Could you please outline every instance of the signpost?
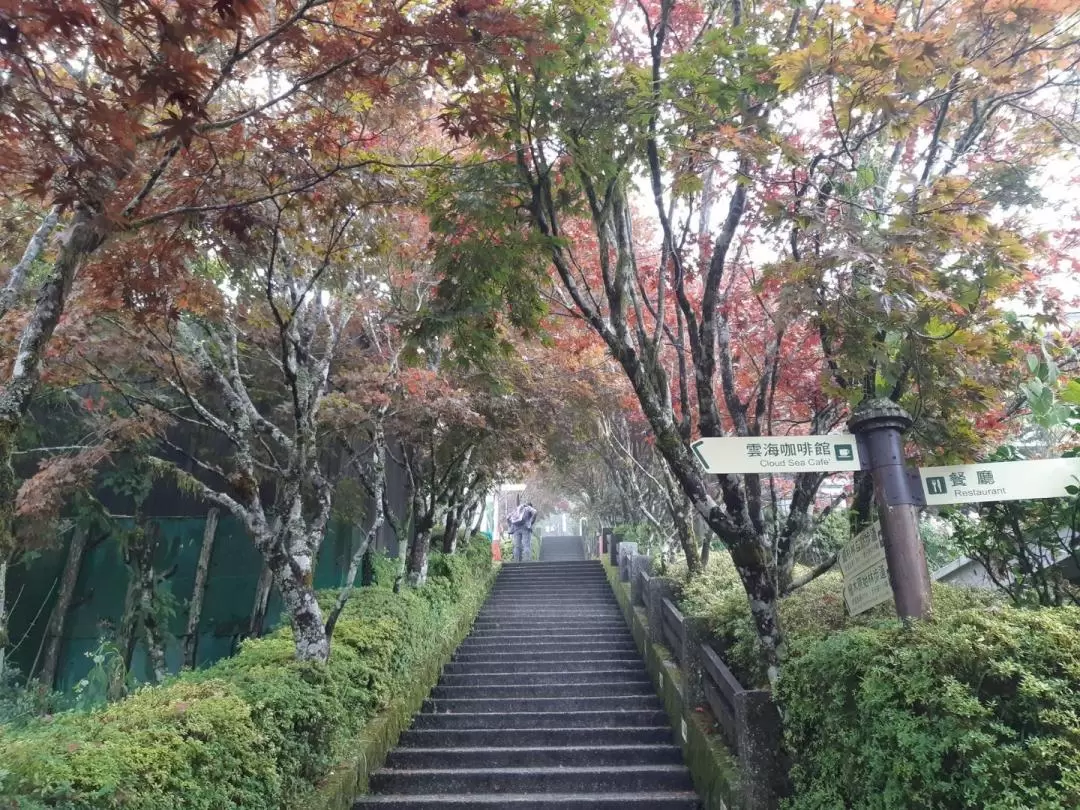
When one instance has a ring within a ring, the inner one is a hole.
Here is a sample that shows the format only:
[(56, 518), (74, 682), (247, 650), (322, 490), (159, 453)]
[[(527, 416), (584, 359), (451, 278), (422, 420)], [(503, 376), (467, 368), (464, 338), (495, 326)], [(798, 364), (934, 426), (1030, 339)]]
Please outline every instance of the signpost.
[(702, 438), (691, 445), (706, 472), (713, 474), (754, 474), (814, 472), (852, 472), (866, 469), (871, 472), (881, 526), (860, 534), (840, 554), (840, 564), (844, 574), (846, 603), (853, 616), (893, 597), (898, 615), (904, 619), (929, 617), (931, 608), (930, 581), (918, 528), (920, 507), (962, 503), (1068, 497), (1067, 487), (1080, 484), (1080, 458), (1006, 462), (926, 468), (916, 472), (905, 466), (902, 437), (911, 424), (911, 417), (893, 401), (880, 399), (863, 401), (848, 424), (852, 433), (811, 436)]
[(892, 589), (890, 585), (889, 572), (880, 526), (875, 522), (861, 532), (840, 550), (838, 560), (844, 577), (844, 596), (850, 615), (855, 616), (893, 598)]
[(927, 506), (967, 503), (1069, 497), (1066, 487), (1080, 484), (1080, 457), (1002, 462), (923, 468), (919, 470)]
[(855, 437), (847, 433), (814, 436), (764, 437), (737, 437), (703, 438), (693, 443), (692, 448), (707, 472), (714, 474), (826, 472), (856, 471), (861, 468)]

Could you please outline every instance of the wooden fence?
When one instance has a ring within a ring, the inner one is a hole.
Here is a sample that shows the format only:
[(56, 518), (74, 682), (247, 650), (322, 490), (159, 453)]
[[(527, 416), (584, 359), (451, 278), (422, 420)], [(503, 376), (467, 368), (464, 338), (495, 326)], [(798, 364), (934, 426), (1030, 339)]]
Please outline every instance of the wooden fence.
[(629, 585), (632, 606), (644, 608), (650, 640), (666, 648), (677, 666), (687, 711), (707, 706), (727, 747), (737, 759), (742, 776), (742, 806), (744, 810), (774, 810), (787, 791), (787, 765), (783, 754), (780, 717), (769, 690), (748, 689), (741, 685), (719, 651), (708, 642), (700, 621), (684, 616), (673, 601), (672, 582), (651, 574), (651, 558), (637, 553), (636, 544), (621, 542), (611, 553), (618, 566), (620, 580)]

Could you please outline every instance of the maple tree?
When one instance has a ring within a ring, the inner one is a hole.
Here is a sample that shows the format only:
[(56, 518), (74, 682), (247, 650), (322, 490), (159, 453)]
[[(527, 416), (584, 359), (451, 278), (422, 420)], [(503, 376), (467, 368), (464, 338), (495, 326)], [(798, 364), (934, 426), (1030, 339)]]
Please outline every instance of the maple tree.
[(469, 79), (472, 52), (527, 31), (519, 15), (493, 1), (412, 9), (342, 0), (237, 0), (107, 3), (6, 0), (0, 4), (0, 190), (5, 200), (32, 199), (42, 206), (37, 223), (22, 229), (24, 246), (5, 246), (6, 267), (0, 299), (0, 325), (7, 331), (18, 318), (0, 386), (0, 566), (6, 567), (13, 549), (12, 524), (16, 482), (10, 462), (15, 435), (39, 381), (43, 361), (77, 279), (97, 295), (146, 310), (169, 310), (182, 304), (188, 286), (187, 265), (197, 254), (201, 228), (244, 229), (250, 206), (312, 192), (330, 178), (359, 174), (403, 157), (375, 154), (385, 116), (373, 99), (399, 100), (434, 76), (457, 86)]
[[(553, 268), (555, 307), (576, 316), (597, 334), (623, 370), (671, 473), (704, 521), (729, 550), (747, 593), (772, 679), (785, 656), (776, 602), (790, 586), (797, 539), (808, 531), (823, 474), (795, 475), (784, 520), (769, 520), (770, 494), (762, 475), (704, 476), (689, 447), (698, 436), (828, 433), (864, 398), (888, 396), (916, 412), (919, 442), (930, 453), (968, 455), (978, 443), (971, 415), (990, 408), (1023, 333), (1001, 316), (1000, 302), (1014, 296), (1039, 296), (1040, 244), (1023, 214), (1039, 202), (1032, 185), (1039, 162), (1067, 145), (1075, 128), (1076, 9), (1038, 0), (1016, 4), (952, 3), (937, 6), (722, 4), (662, 1), (654, 3), (579, 4), (546, 18), (554, 44), (529, 75), (491, 69), (486, 82), (461, 94), (451, 128), (484, 144), (489, 161), (467, 165), (459, 205), (439, 208), (450, 223), (444, 253), (469, 301), (472, 325), (478, 310), (529, 301), (522, 287), (546, 288), (542, 264)], [(486, 272), (479, 258), (495, 248), (509, 256), (496, 273)], [(870, 493), (862, 479), (855, 505), (867, 513)], [(488, 189), (486, 206), (474, 203), (479, 187)]]

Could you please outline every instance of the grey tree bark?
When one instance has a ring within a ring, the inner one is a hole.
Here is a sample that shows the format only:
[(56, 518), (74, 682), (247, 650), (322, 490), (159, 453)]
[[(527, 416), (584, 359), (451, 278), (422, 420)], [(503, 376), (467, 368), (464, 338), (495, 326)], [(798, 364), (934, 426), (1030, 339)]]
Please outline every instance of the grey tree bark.
[(259, 579), (256, 586), (256, 590), (248, 630), (248, 635), (255, 638), (259, 637), (264, 633), (266, 614), (273, 584), (273, 577), (268, 565), (264, 564), (261, 570)]
[(41, 671), (39, 679), (45, 687), (52, 688), (55, 684), (66, 621), (74, 595), (87, 545), (87, 531), (78, 525), (74, 530), (62, 573), (56, 602), (49, 620), (46, 643)]
[(218, 508), (211, 508), (207, 515), (188, 612), (188, 617), (183, 649), (184, 667), (191, 668), (196, 667), (199, 628), (209, 569), (215, 543), (219, 512)]

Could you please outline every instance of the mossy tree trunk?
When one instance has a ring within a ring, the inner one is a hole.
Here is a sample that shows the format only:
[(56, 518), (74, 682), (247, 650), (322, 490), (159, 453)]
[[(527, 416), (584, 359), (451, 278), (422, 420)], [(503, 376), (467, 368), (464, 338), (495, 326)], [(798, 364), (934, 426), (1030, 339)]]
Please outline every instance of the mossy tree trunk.
[(273, 578), (269, 566), (264, 564), (261, 570), (259, 579), (256, 586), (256, 590), (248, 630), (248, 636), (257, 638), (261, 636), (265, 629), (266, 614), (273, 584)]
[(87, 531), (78, 525), (73, 532), (60, 582), (56, 603), (51, 614), (47, 630), (47, 637), (41, 673), (39, 679), (43, 685), (51, 689), (55, 684), (66, 621), (73, 600), (87, 545)]
[(158, 531), (139, 507), (134, 517), (134, 525), (124, 538), (124, 560), (129, 572), (128, 596), (121, 625), (121, 646), (126, 668), (130, 669), (134, 648), (140, 636), (145, 644), (151, 677), (155, 683), (161, 683), (167, 676), (164, 631), (161, 624), (158, 588), (160, 581), (159, 574), (155, 569), (154, 560), (158, 545)]
[(183, 654), (185, 668), (195, 668), (197, 661), (197, 654), (199, 627), (208, 578), (209, 569), (216, 537), (219, 512), (218, 508), (211, 508), (207, 514), (189, 607)]

